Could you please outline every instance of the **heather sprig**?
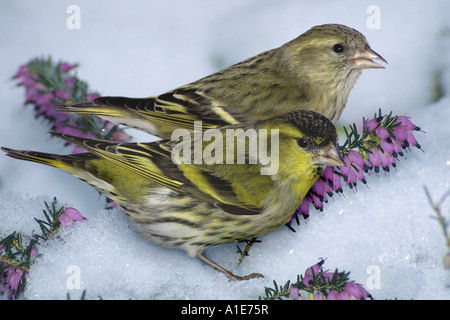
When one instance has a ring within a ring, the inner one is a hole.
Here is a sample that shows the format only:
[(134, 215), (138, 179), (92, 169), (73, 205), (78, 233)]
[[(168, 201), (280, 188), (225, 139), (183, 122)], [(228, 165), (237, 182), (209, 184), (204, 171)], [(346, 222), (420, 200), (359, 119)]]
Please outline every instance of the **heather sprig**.
[(73, 208), (63, 206), (59, 204), (55, 197), (50, 204), (45, 202), (45, 209), (43, 211), (44, 219), (35, 219), (39, 226), (41, 233), (34, 233), (30, 236), (23, 235), (19, 232), (14, 232), (0, 240), (0, 294), (7, 294), (9, 299), (16, 299), (24, 289), (28, 272), (38, 252), (37, 248), (50, 238), (58, 229), (72, 225), (74, 221), (84, 220), (82, 214)]
[[(35, 118), (45, 118), (51, 125), (51, 130), (55, 132), (68, 134), (79, 137), (93, 138), (125, 142), (129, 141), (130, 137), (117, 125), (113, 123), (94, 116), (89, 116), (76, 114), (58, 113), (54, 110), (54, 105), (65, 104), (80, 103), (92, 100), (100, 96), (98, 93), (90, 91), (87, 82), (80, 80), (74, 72), (79, 65), (62, 62), (55, 63), (50, 56), (49, 58), (36, 58), (19, 68), (13, 79), (19, 80), (18, 86), (23, 86), (26, 90), (26, 97), (25, 104), (34, 106), (35, 114)], [(75, 153), (82, 152), (81, 147), (75, 146), (73, 152)]]
[[(25, 105), (34, 105), (35, 117), (47, 120), (51, 125), (50, 131), (78, 137), (92, 138), (122, 142), (129, 142), (132, 138), (122, 130), (118, 125), (95, 116), (91, 116), (76, 114), (61, 113), (55, 112), (55, 105), (78, 103), (95, 100), (100, 95), (96, 92), (90, 91), (88, 83), (79, 79), (75, 72), (78, 65), (60, 61), (55, 63), (50, 56), (47, 58), (35, 58), (19, 68), (19, 69), (12, 79), (19, 80), (18, 86), (24, 87), (26, 91)], [(80, 146), (74, 145), (73, 153), (86, 152)], [(107, 199), (107, 208), (116, 207), (116, 204)], [(70, 142), (64, 141), (64, 145), (71, 145)]]
[(260, 297), (260, 299), (271, 300), (280, 300), (284, 299), (297, 300), (359, 300), (372, 299), (372, 296), (366, 291), (362, 285), (349, 280), (349, 276), (350, 272), (339, 272), (337, 268), (333, 273), (323, 269), (324, 259), (316, 264), (308, 268), (302, 276), (298, 275), (296, 282), (287, 281), (284, 285), (280, 286), (274, 281), (274, 288), (265, 287), (265, 297)]
[(292, 218), (298, 221), (298, 215), (308, 218), (310, 203), (318, 210), (323, 211), (323, 206), (334, 193), (343, 193), (343, 184), (355, 191), (358, 183), (367, 184), (366, 175), (376, 174), (378, 177), (381, 171), (388, 175), (391, 167), (395, 169), (400, 158), (405, 158), (405, 153), (411, 150), (411, 146), (422, 150), (414, 135), (414, 131), (422, 131), (419, 127), (411, 122), (409, 117), (401, 116), (393, 116), (392, 112), (384, 116), (380, 109), (378, 113), (370, 120), (363, 119), (363, 124), (359, 128), (354, 124), (343, 128), (345, 135), (345, 141), (340, 147), (340, 152), (346, 165), (338, 168), (334, 167), (327, 167), (320, 178), (316, 181)]

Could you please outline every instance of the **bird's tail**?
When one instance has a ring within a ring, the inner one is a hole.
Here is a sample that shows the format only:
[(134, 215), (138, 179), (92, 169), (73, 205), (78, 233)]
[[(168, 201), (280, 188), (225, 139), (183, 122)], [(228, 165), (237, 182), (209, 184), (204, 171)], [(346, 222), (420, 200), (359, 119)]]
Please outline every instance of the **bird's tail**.
[[(159, 136), (159, 132), (158, 127), (152, 122), (158, 122), (158, 117), (161, 112), (155, 112), (154, 103), (154, 98), (141, 98), (111, 97), (100, 97), (91, 102), (86, 102), (77, 104), (59, 105), (55, 106), (56, 112), (74, 113), (90, 115), (94, 115), (111, 122), (142, 130), (148, 133)], [(165, 116), (164, 112), (161, 113)]]
[[(2, 147), (1, 149), (9, 156), (13, 158), (39, 163), (55, 167), (68, 173), (84, 181), (92, 186), (100, 192), (118, 204), (120, 204), (127, 200), (127, 197), (123, 190), (126, 190), (129, 183), (140, 183), (140, 179), (131, 172), (124, 175), (123, 168), (116, 168), (116, 165), (107, 160), (90, 153), (82, 153), (66, 155), (59, 155), (33, 151), (17, 150)], [(125, 177), (129, 177), (129, 180), (125, 180)]]
[(1, 149), (9, 156), (17, 159), (40, 163), (58, 168), (65, 171), (73, 171), (76, 162), (85, 162), (97, 157), (91, 154), (84, 153), (68, 155), (64, 156), (46, 153), (33, 151), (20, 150), (16, 150), (3, 147)]
[(103, 116), (110, 116), (119, 118), (124, 117), (129, 117), (132, 113), (132, 109), (126, 106), (129, 104), (133, 106), (140, 101), (137, 100), (146, 100), (144, 99), (137, 99), (121, 97), (102, 97), (96, 99), (93, 101), (76, 104), (56, 105), (54, 109), (58, 112), (76, 113)]

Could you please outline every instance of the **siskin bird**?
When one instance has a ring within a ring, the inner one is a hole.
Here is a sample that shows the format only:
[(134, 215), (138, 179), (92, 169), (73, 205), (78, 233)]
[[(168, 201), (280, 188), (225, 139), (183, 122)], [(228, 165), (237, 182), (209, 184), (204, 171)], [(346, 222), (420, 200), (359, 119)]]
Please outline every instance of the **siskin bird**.
[(323, 114), (334, 123), (338, 120), (346, 104), (350, 92), (362, 70), (368, 68), (385, 68), (372, 60), (377, 59), (387, 63), (381, 56), (371, 49), (365, 37), (358, 31), (343, 25), (327, 24), (314, 27), (295, 39), (278, 48), (267, 51), (198, 80), (163, 94), (144, 98), (110, 97), (99, 97), (92, 102), (59, 106), (58, 111), (93, 114), (110, 121), (139, 129), (167, 140), (175, 128), (185, 128), (192, 129), (194, 121), (202, 120), (205, 129), (226, 125), (267, 118), (296, 110), (307, 109)]
[[(75, 137), (60, 134), (56, 135), (80, 146), (89, 152), (69, 155), (57, 155), (31, 151), (24, 151), (2, 148), (11, 157), (50, 165), (67, 172), (90, 184), (118, 204), (143, 236), (152, 242), (168, 247), (182, 249), (233, 280), (243, 280), (261, 276), (258, 272), (245, 276), (235, 275), (205, 256), (203, 252), (211, 246), (249, 239), (267, 234), (279, 228), (288, 222), (310, 188), (327, 165), (344, 165), (337, 147), (337, 134), (334, 125), (324, 116), (313, 111), (301, 110), (269, 118), (235, 125), (230, 125), (204, 132), (205, 136), (184, 137), (178, 140), (161, 140), (149, 143), (124, 143)], [(271, 161), (267, 161), (260, 149), (265, 146), (271, 151)], [(276, 168), (271, 173), (261, 173), (270, 166)], [(258, 137), (256, 148), (251, 133), (256, 133)], [(214, 135), (214, 140), (205, 137), (208, 133)], [(252, 163), (255, 150), (260, 153)], [(203, 156), (200, 161), (196, 158), (199, 153)], [(239, 140), (244, 145), (240, 150)]]

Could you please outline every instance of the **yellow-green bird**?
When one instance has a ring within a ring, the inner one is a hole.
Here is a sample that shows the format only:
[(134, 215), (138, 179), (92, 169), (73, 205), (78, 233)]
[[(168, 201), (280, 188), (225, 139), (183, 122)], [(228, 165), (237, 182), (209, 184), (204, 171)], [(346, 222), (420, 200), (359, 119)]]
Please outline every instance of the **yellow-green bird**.
[(335, 123), (340, 116), (346, 104), (350, 92), (362, 70), (368, 68), (384, 68), (372, 60), (376, 59), (386, 62), (381, 56), (371, 49), (365, 37), (358, 31), (343, 25), (327, 24), (314, 27), (293, 40), (275, 49), (267, 51), (198, 80), (163, 94), (144, 98), (110, 97), (100, 97), (91, 102), (73, 105), (58, 106), (58, 111), (93, 114), (113, 122), (140, 129), (164, 139), (169, 139), (173, 130), (177, 128), (193, 129), (193, 122), (202, 120), (204, 129), (266, 118), (297, 110), (306, 109), (321, 113)]
[(57, 155), (31, 151), (23, 151), (1, 148), (11, 157), (50, 165), (67, 172), (87, 182), (118, 204), (143, 236), (153, 242), (168, 247), (183, 249), (191, 256), (197, 258), (234, 280), (242, 280), (260, 276), (257, 272), (246, 276), (235, 275), (203, 255), (204, 251), (211, 246), (259, 237), (279, 228), (288, 222), (306, 194), (326, 166), (344, 165), (337, 148), (337, 134), (333, 123), (321, 114), (311, 111), (301, 110), (262, 120), (258, 120), (236, 125), (230, 125), (193, 134), (192, 138), (185, 135), (177, 141), (163, 140), (147, 143), (123, 143), (74, 137), (61, 134), (54, 134), (86, 149), (88, 153)]

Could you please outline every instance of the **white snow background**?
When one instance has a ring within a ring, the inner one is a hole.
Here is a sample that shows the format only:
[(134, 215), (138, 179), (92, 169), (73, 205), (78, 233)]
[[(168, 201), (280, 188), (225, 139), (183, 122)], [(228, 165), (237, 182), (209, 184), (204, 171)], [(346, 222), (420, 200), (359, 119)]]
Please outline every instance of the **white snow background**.
[[(39, 249), (39, 256), (29, 272), (25, 294), (26, 299), (65, 299), (68, 292), (76, 300), (86, 288), (88, 299), (201, 299), (257, 299), (275, 279), (280, 285), (295, 278), (321, 258), (326, 258), (325, 269), (351, 271), (350, 278), (364, 285), (376, 299), (450, 299), (449, 272), (443, 268), (442, 259), (447, 251), (443, 235), (423, 190), (426, 185), (435, 200), (450, 189), (450, 48), (449, 21), (450, 3), (446, 1), (282, 1), (246, 0), (208, 1), (204, 0), (128, 1), (35, 1), (15, 0), (0, 2), (0, 91), (1, 99), (0, 146), (58, 153), (67, 152), (58, 141), (49, 139), (46, 124), (33, 118), (32, 107), (23, 107), (24, 88), (17, 88), (11, 78), (20, 66), (34, 57), (51, 55), (53, 59), (79, 63), (78, 76), (101, 94), (143, 97), (164, 92), (256, 54), (283, 44), (315, 25), (326, 23), (341, 23), (357, 29), (367, 37), (373, 49), (382, 55), (389, 63), (384, 70), (365, 70), (352, 91), (340, 124), (360, 123), (363, 116), (370, 117), (381, 107), (383, 112), (412, 117), (412, 121), (427, 133), (415, 133), (424, 151), (413, 149), (388, 176), (368, 176), (368, 187), (359, 183), (357, 193), (345, 188), (343, 196), (334, 196), (320, 213), (313, 209), (310, 219), (296, 227), (296, 234), (284, 228), (260, 239), (239, 267), (235, 244), (219, 246), (209, 249), (206, 254), (220, 264), (238, 274), (262, 273), (266, 278), (230, 283), (226, 277), (180, 251), (162, 248), (141, 239), (120, 211), (102, 212), (104, 202), (90, 186), (56, 169), (0, 156), (0, 238), (17, 231), (29, 234), (39, 228), (33, 217), (42, 218), (44, 200), (50, 201), (55, 195), (61, 202), (79, 209), (88, 219), (62, 231)], [(80, 29), (70, 30), (66, 25), (68, 5), (78, 5), (81, 15)], [(380, 11), (380, 28), (370, 29), (368, 7), (376, 3)], [(439, 71), (445, 95), (439, 102), (431, 103), (434, 82)], [(68, 279), (74, 267), (80, 272), (81, 288), (69, 290)], [(138, 141), (151, 141), (153, 137), (131, 130), (130, 134)], [(450, 198), (443, 205), (443, 212), (448, 218)]]

